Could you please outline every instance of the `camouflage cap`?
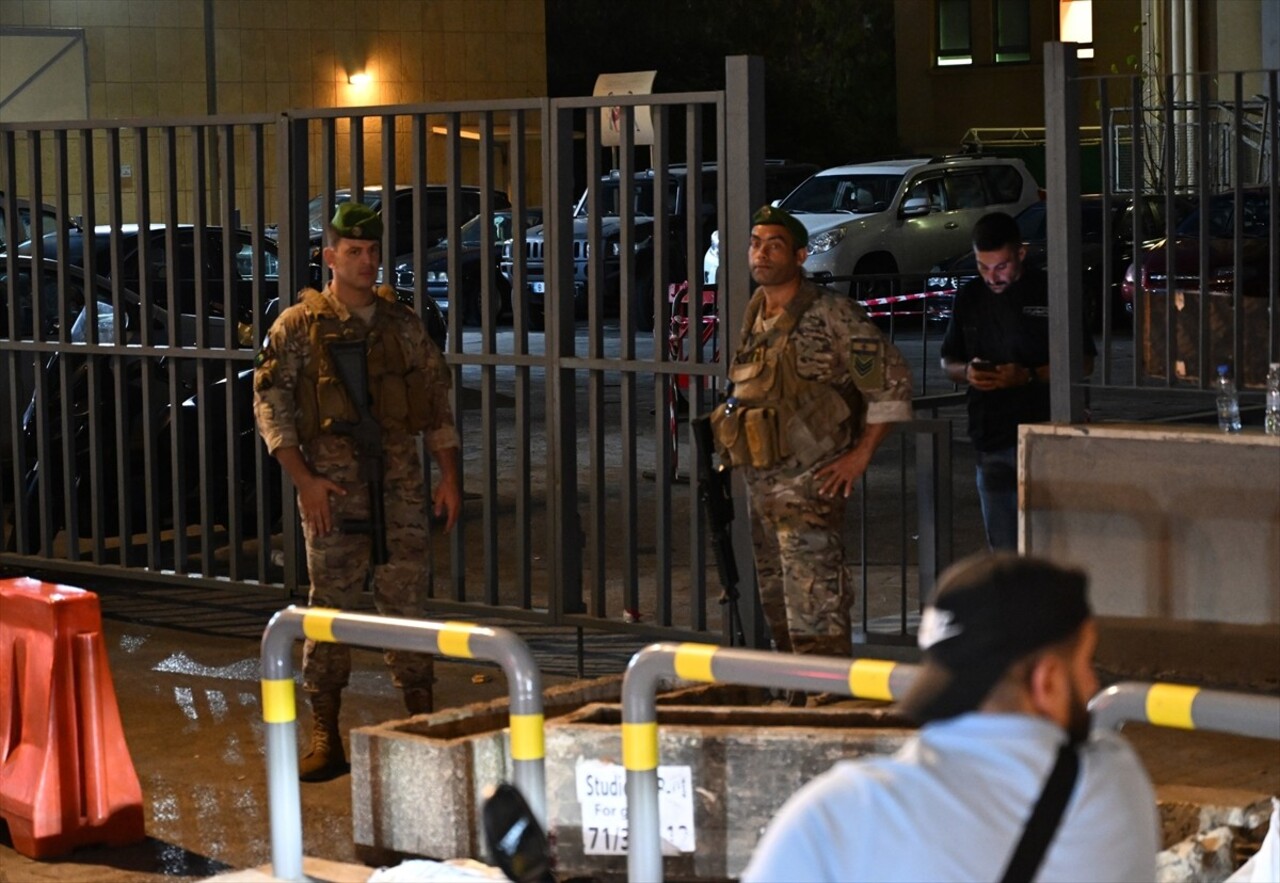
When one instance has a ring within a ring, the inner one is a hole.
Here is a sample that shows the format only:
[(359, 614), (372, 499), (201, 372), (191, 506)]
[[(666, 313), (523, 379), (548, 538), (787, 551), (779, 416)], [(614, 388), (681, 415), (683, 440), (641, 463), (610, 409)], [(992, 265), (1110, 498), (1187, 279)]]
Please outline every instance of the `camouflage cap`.
[(367, 205), (349, 201), (339, 205), (331, 221), (331, 225), (340, 237), (358, 240), (381, 240), (383, 232), (383, 224), (380, 214)]
[(790, 213), (774, 205), (765, 205), (756, 211), (752, 217), (752, 226), (763, 225), (783, 226), (790, 233), (795, 249), (803, 248), (807, 246), (809, 236), (806, 227)]

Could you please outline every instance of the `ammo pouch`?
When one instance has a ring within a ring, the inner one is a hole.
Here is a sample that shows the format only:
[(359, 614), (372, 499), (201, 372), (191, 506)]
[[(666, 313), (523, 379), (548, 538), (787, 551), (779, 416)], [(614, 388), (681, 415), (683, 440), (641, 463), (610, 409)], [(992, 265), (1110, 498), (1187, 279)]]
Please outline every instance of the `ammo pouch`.
[(850, 424), (851, 412), (846, 399), (828, 387), (791, 411), (785, 426), (785, 438), (800, 469), (805, 470), (839, 450), (847, 446), (851, 440)]

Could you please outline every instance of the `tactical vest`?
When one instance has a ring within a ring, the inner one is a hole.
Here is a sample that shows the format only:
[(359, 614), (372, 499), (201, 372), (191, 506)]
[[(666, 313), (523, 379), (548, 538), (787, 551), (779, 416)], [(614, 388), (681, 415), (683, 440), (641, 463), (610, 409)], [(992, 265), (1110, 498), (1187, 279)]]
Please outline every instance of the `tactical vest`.
[(710, 420), (723, 458), (733, 466), (748, 466), (758, 469), (768, 469), (790, 460), (802, 471), (850, 445), (856, 431), (854, 415), (862, 412), (829, 384), (806, 379), (798, 371), (794, 347), (788, 346), (790, 335), (807, 309), (821, 296), (813, 287), (803, 286), (767, 331), (755, 332), (757, 321), (765, 306), (764, 294), (758, 291), (748, 306), (740, 345), (730, 369), (731, 396), (714, 410)]
[[(332, 364), (328, 344), (335, 341), (358, 339), (360, 335), (354, 326), (344, 323), (322, 292), (307, 288), (301, 292), (302, 303), (309, 319), (310, 357), (297, 381), (296, 398), (299, 409), (298, 429), (301, 441), (306, 442), (321, 434), (331, 433), (335, 422), (355, 423), (359, 416)], [(427, 391), (427, 377), (423, 370), (410, 368), (406, 352), (388, 311), (379, 303), (368, 333), (366, 362), (371, 400), (370, 410), (384, 432), (416, 434), (428, 428), (430, 401)]]

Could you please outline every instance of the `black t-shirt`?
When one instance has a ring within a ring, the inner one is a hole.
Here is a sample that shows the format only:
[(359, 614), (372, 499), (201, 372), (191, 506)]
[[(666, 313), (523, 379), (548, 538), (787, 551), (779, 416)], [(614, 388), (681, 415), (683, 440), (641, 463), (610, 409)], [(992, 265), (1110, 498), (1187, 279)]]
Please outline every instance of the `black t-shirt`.
[[(956, 295), (951, 319), (941, 347), (941, 356), (946, 359), (967, 362), (976, 357), (999, 364), (1013, 362), (1032, 369), (1049, 363), (1049, 322), (1047, 296), (1047, 275), (1041, 270), (1027, 268), (1020, 279), (1000, 294), (992, 293), (980, 276), (971, 280)], [(969, 435), (977, 451), (987, 452), (1016, 446), (1018, 424), (1046, 421), (1050, 415), (1050, 397), (1048, 383), (1033, 383), (1026, 386), (982, 392), (972, 387), (968, 388)], [(1097, 354), (1092, 339), (1086, 336), (1086, 354)]]

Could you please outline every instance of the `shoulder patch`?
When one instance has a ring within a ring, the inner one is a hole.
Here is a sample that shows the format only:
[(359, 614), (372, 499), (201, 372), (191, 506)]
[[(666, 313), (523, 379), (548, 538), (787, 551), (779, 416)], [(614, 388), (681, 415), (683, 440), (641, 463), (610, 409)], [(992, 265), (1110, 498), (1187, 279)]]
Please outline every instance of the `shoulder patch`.
[(878, 390), (884, 387), (884, 342), (877, 338), (854, 338), (850, 344), (850, 373), (857, 387), (862, 390)]

